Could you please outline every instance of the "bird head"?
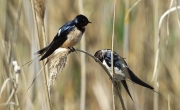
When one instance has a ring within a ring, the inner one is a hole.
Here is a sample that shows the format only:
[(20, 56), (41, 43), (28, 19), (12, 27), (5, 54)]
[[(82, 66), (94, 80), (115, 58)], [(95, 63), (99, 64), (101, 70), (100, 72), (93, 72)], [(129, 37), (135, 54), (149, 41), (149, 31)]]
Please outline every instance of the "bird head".
[(74, 22), (75, 24), (83, 27), (87, 25), (89, 23), (91, 23), (86, 16), (79, 14), (81, 15), (77, 15), (74, 19)]
[(93, 55), (100, 60), (102, 62), (103, 62), (103, 58), (104, 58), (105, 51), (101, 50), (98, 51)]

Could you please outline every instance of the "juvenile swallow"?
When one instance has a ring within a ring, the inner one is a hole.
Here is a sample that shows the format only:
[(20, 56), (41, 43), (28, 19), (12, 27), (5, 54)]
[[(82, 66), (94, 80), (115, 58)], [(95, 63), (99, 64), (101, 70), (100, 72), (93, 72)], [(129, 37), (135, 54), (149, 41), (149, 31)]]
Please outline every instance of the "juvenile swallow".
[[(127, 78), (140, 85), (150, 89), (154, 91), (154, 88), (151, 86), (147, 84), (138, 78), (130, 69), (127, 64), (125, 60), (115, 52), (113, 52), (113, 60), (114, 72), (113, 79), (116, 81), (121, 82), (124, 87), (131, 98), (133, 100), (128, 88), (127, 84), (125, 79)], [(102, 49), (104, 50), (100, 50), (96, 52), (94, 56), (100, 60), (104, 66), (108, 69), (112, 76), (111, 69), (111, 54), (112, 50), (108, 49)]]
[(42, 60), (46, 58), (51, 55), (54, 51), (60, 47), (64, 48), (68, 48), (72, 51), (74, 50), (73, 46), (74, 46), (81, 40), (82, 36), (85, 31), (85, 26), (89, 23), (91, 23), (86, 16), (79, 14), (81, 15), (77, 15), (73, 20), (68, 22), (61, 27), (58, 31), (56, 35), (52, 41), (49, 45), (43, 48), (37, 52), (35, 52), (41, 56), (43, 56), (39, 59)]

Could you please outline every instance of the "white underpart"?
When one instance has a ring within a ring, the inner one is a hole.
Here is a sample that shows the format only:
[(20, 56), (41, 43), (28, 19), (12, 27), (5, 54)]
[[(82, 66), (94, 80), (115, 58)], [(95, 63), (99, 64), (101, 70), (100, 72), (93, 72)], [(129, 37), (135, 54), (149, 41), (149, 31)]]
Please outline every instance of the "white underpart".
[[(114, 67), (114, 71), (115, 75), (114, 73), (114, 79), (118, 81), (123, 80), (124, 80), (125, 76), (123, 72), (121, 71), (123, 70), (120, 70), (116, 67)], [(103, 65), (108, 69), (112, 76), (111, 67), (109, 67), (105, 61), (104, 59), (103, 61)]]
[(54, 51), (54, 55), (59, 54), (57, 53), (63, 52), (68, 50), (70, 49), (64, 48), (59, 48)]
[(61, 31), (61, 29), (59, 29), (58, 33), (58, 37), (60, 35)]
[(67, 34), (67, 40), (63, 43), (61, 47), (67, 48), (68, 47), (73, 47), (74, 46), (81, 40), (82, 36), (83, 33), (76, 27), (74, 26), (74, 28), (70, 31), (72, 32), (69, 32), (68, 36)]

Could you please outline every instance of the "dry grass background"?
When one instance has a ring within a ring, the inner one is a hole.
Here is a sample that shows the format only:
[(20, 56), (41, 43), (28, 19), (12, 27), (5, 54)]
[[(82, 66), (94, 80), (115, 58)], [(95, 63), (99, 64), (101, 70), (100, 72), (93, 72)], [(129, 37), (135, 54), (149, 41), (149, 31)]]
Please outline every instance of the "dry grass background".
[[(159, 0), (154, 2), (147, 0), (140, 1), (130, 12), (128, 25), (129, 27), (129, 34), (127, 55), (123, 56), (123, 51), (124, 19), (126, 15), (125, 6), (128, 3), (123, 0), (117, 0), (116, 7), (115, 35), (114, 50), (122, 56), (125, 57), (130, 67), (139, 78), (151, 85), (154, 86), (154, 81), (151, 81), (153, 74), (155, 55), (157, 43), (155, 43), (157, 39), (154, 34), (155, 10), (157, 12), (158, 21), (162, 14), (169, 9), (171, 0)], [(160, 49), (158, 67), (158, 81), (159, 87), (158, 89), (162, 96), (159, 95), (156, 103), (158, 108), (154, 107), (154, 92), (135, 84), (128, 82), (128, 85), (133, 87), (131, 91), (136, 102), (135, 104), (129, 97), (124, 88), (121, 89), (122, 96), (127, 110), (141, 109), (142, 110), (151, 110), (155, 108), (155, 110), (168, 110), (169, 107), (172, 110), (179, 110), (180, 89), (179, 85), (180, 75), (180, 61), (179, 54), (180, 41), (179, 34), (180, 34), (178, 20), (179, 22), (179, 11), (175, 11), (169, 15), (169, 19), (165, 18), (162, 24), (161, 30)], [(36, 56), (33, 54), (39, 49), (38, 42), (41, 49), (43, 46), (43, 39), (41, 33), (39, 38), (37, 38), (34, 24), (31, 4), (29, 0), (0, 0), (0, 56), (1, 60), (0, 65), (0, 86), (2, 90), (3, 83), (9, 78), (16, 79), (13, 70), (12, 61), (16, 60), (20, 66)], [(35, 110), (40, 109), (47, 110), (42, 74), (38, 76), (31, 88), (27, 91), (28, 88), (41, 67), (37, 60), (29, 66), (24, 66), (21, 70), (21, 74), (19, 74), (18, 87), (11, 79), (7, 84), (2, 93), (0, 99), (0, 109), (3, 110), (7, 109), (14, 110), (19, 109), (24, 110)], [(106, 0), (84, 0), (83, 4), (84, 13), (92, 23), (86, 27), (86, 34), (85, 38), (86, 44), (86, 51), (87, 51), (93, 54), (98, 50), (106, 48), (111, 48), (112, 22), (113, 18), (113, 7), (114, 1)], [(58, 74), (54, 85), (52, 89), (51, 101), (53, 110), (80, 110), (80, 94), (81, 76), (80, 72), (81, 68), (80, 57), (80, 53), (74, 53), (69, 54), (67, 64), (63, 71)], [(108, 110), (112, 109), (112, 99), (111, 82), (103, 69), (92, 58), (86, 57), (86, 110)], [(73, 19), (79, 12), (78, 1), (64, 0), (54, 0), (52, 1), (45, 1), (46, 5), (45, 18), (45, 33), (49, 44), (59, 29), (65, 22)], [(19, 108), (9, 103), (6, 105), (3, 104), (8, 101), (11, 91), (17, 86), (17, 95), (14, 94), (10, 102), (19, 102)], [(117, 110), (121, 109), (121, 105), (119, 99), (115, 98)], [(129, 8), (136, 2), (136, 0), (129, 1)], [(179, 5), (179, 1), (173, 1), (172, 7), (173, 6)], [(156, 10), (155, 5), (158, 1), (158, 8)], [(79, 43), (76, 47), (76, 49), (80, 47)], [(18, 13), (20, 13), (19, 17), (18, 19)]]

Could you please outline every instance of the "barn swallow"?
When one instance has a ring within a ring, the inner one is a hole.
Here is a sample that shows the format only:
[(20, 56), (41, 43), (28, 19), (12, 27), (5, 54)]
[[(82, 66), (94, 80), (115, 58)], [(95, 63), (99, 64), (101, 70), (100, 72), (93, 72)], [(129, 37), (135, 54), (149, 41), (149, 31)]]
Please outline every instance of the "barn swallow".
[(68, 48), (72, 51), (74, 50), (73, 46), (74, 46), (81, 40), (82, 36), (85, 31), (85, 26), (89, 23), (91, 23), (86, 16), (79, 14), (81, 15), (77, 15), (73, 20), (68, 22), (61, 27), (58, 31), (56, 35), (52, 41), (49, 45), (43, 48), (37, 52), (35, 52), (41, 56), (43, 56), (39, 59), (42, 60), (46, 58), (51, 55), (54, 51), (60, 47), (64, 48)]
[[(133, 100), (128, 88), (127, 84), (125, 79), (127, 78), (140, 85), (150, 89), (154, 91), (154, 88), (151, 86), (147, 84), (138, 78), (131, 70), (128, 66), (125, 60), (115, 52), (113, 52), (113, 62), (114, 70), (113, 79), (118, 82), (121, 82), (124, 87), (126, 90), (128, 94), (131, 98)], [(111, 69), (111, 54), (112, 50), (108, 49), (102, 49), (104, 50), (100, 50), (96, 52), (94, 56), (100, 60), (104, 66), (108, 69), (112, 76)]]

